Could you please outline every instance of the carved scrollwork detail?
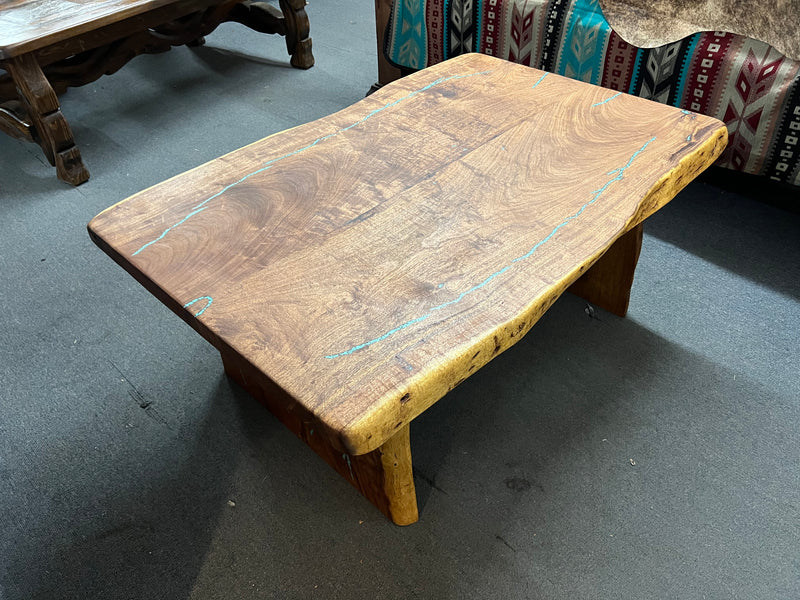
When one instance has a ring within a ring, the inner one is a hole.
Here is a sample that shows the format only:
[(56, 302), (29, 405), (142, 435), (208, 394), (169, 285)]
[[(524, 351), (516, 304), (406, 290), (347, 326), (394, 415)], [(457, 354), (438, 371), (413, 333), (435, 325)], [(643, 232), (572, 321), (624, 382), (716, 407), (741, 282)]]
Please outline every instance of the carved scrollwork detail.
[(204, 44), (204, 38), (225, 21), (235, 21), (262, 33), (275, 33), (285, 36), (292, 66), (309, 69), (314, 63), (304, 0), (280, 0), (280, 9), (265, 3), (246, 0), (221, 0), (214, 5), (182, 16), (179, 7), (167, 5), (152, 11), (144, 22), (133, 18), (27, 53), (0, 61), (0, 131), (16, 138), (36, 142), (41, 146), (49, 161), (59, 167), (59, 177), (72, 183), (80, 183), (88, 177), (66, 121), (60, 113), (57, 97), (69, 88), (93, 82), (102, 76), (113, 74), (137, 55), (161, 53), (180, 45), (198, 46)]

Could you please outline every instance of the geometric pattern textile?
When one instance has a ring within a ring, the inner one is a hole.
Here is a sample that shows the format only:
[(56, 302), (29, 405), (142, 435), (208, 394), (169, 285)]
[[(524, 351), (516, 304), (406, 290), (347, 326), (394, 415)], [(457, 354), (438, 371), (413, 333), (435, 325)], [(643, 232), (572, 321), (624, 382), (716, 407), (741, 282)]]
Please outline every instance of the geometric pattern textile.
[(467, 52), (479, 52), (718, 118), (727, 125), (730, 143), (716, 165), (773, 179), (800, 189), (800, 61), (792, 60), (764, 42), (727, 32), (705, 31), (659, 47), (642, 49), (627, 43), (613, 31), (596, 0), (395, 0), (384, 42), (384, 53), (389, 62), (403, 69), (420, 69)]

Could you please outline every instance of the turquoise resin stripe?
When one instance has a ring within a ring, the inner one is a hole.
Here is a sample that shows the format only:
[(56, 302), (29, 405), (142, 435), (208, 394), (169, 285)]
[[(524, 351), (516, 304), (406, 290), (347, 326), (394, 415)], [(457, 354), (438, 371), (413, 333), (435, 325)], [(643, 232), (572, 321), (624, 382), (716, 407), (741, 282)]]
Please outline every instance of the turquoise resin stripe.
[(624, 173), (632, 164), (636, 157), (644, 151), (650, 143), (654, 142), (657, 137), (653, 137), (647, 141), (633, 154), (625, 165), (607, 173), (607, 175), (615, 175), (600, 188), (591, 192), (595, 195), (575, 213), (567, 217), (559, 224), (543, 239), (538, 242), (525, 254), (514, 259), (507, 265), (490, 275), (481, 282), (464, 292), (454, 299), (431, 308), (427, 313), (406, 322), (392, 329), (377, 337), (341, 352), (324, 356), (327, 360), (346, 356), (380, 342), (405, 329), (430, 318), (434, 313), (459, 302), (468, 296), (484, 287), (493, 280), (510, 270), (514, 264), (527, 259), (531, 256), (543, 245), (553, 238), (559, 230), (578, 217), (590, 206), (595, 203), (611, 184), (622, 179)]
[(596, 107), (605, 104), (610, 101), (616, 98), (622, 94), (622, 92), (619, 92), (604, 100), (591, 105), (592, 107)]
[(187, 308), (198, 302), (202, 300), (206, 300), (207, 302), (205, 306), (200, 310), (193, 315), (198, 318), (201, 315), (212, 305), (213, 299), (209, 296), (203, 296), (195, 299), (183, 305), (184, 308)]
[(440, 78), (429, 84), (379, 108), (374, 110), (354, 123), (331, 134), (318, 138), (311, 143), (304, 147), (282, 156), (263, 163), (262, 167), (244, 176), (237, 181), (226, 186), (221, 190), (194, 207), (190, 213), (176, 223), (168, 227), (156, 238), (146, 243), (133, 253), (134, 257), (150, 246), (161, 240), (172, 230), (185, 222), (193, 216), (204, 210), (206, 204), (253, 176), (266, 170), (276, 163), (282, 160), (298, 154), (315, 146), (319, 143), (334, 137), (363, 123), (375, 115), (440, 84), (453, 80), (488, 74), (492, 71), (483, 71), (461, 75), (455, 75)]

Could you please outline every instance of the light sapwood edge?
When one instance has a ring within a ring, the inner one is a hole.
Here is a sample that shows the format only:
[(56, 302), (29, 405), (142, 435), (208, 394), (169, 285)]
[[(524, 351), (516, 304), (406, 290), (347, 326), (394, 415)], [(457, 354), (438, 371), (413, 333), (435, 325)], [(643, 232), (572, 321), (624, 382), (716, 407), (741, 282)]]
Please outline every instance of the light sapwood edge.
[[(714, 134), (681, 159), (675, 167), (659, 178), (643, 196), (636, 210), (626, 224), (610, 241), (607, 245), (571, 271), (560, 281), (555, 283), (538, 298), (534, 300), (517, 315), (502, 324), (486, 337), (455, 349), (441, 358), (438, 367), (421, 373), (410, 379), (406, 387), (395, 389), (376, 402), (372, 410), (356, 419), (343, 423), (328, 421), (327, 425), (330, 429), (340, 431), (340, 439), (350, 453), (356, 455), (367, 453), (381, 446), (399, 428), (406, 425), (491, 360), (518, 342), (564, 292), (599, 259), (616, 240), (665, 205), (702, 171), (709, 167), (724, 150), (727, 140), (727, 129), (721, 125)], [(403, 403), (399, 400), (409, 394), (409, 399)]]
[(412, 524), (418, 521), (419, 517), (413, 474), (412, 457), (410, 446), (410, 426), (407, 424), (391, 438), (380, 447), (382, 467), (384, 475), (384, 493), (388, 501), (389, 518), (397, 525), (404, 526)]
[(720, 126), (690, 154), (683, 157), (676, 166), (660, 178), (643, 197), (639, 204), (639, 208), (626, 225), (625, 231), (631, 229), (659, 210), (668, 203), (693, 180), (701, 173), (711, 166), (725, 149), (728, 139), (728, 130), (720, 121)]
[(350, 455), (339, 446), (336, 432), (329, 432), (320, 422), (315, 415), (273, 382), (259, 369), (240, 355), (233, 353), (220, 352), (226, 375), (265, 408), (290, 431), (303, 442), (390, 520), (399, 525), (408, 525), (418, 520), (418, 513), (411, 458), (409, 425), (405, 426), (373, 453), (359, 456)]

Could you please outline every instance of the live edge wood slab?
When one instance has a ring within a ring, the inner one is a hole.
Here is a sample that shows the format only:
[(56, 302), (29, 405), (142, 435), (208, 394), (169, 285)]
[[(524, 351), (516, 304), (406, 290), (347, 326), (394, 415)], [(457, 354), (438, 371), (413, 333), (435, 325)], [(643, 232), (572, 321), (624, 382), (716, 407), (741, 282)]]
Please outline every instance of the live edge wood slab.
[(69, 125), (61, 112), (58, 97), (69, 87), (82, 85), (115, 72), (138, 54), (164, 52), (177, 45), (201, 45), (207, 35), (223, 22), (235, 21), (262, 33), (276, 33), (284, 36), (292, 65), (298, 68), (310, 68), (314, 62), (304, 0), (280, 0), (280, 9), (267, 3), (247, 0), (0, 0), (0, 131), (18, 139), (38, 143), (61, 180), (77, 186), (89, 178)]
[(474, 53), (447, 61), (391, 84), (343, 111), (264, 139), (140, 193), (104, 211), (88, 224), (91, 237), (99, 246), (220, 351), (226, 373), (256, 397), (396, 524), (409, 524), (418, 519), (409, 445), (409, 422), (480, 368), (519, 340), (567, 288), (621, 315), (625, 312), (641, 241), (641, 225), (722, 152), (728, 135), (721, 121)]

